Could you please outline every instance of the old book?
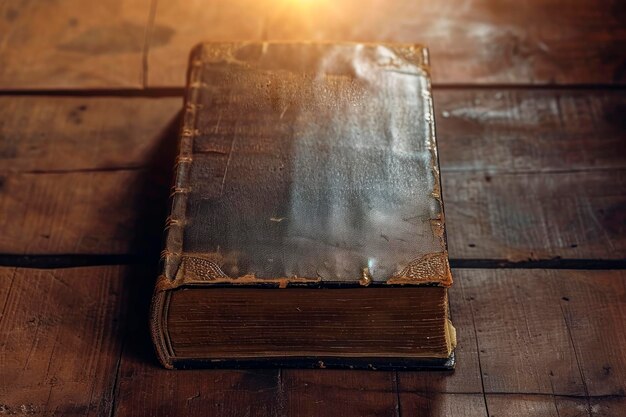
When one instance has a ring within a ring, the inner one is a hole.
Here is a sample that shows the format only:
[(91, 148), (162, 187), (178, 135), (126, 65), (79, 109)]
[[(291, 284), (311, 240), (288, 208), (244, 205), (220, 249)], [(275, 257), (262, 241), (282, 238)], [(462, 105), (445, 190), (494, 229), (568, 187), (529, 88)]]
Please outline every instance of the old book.
[(449, 320), (447, 290), (452, 281), (447, 255), (427, 51), (418, 45), (283, 43), (219, 43), (199, 45), (191, 54), (186, 99), (161, 272), (156, 285), (151, 320), (153, 338), (160, 361), (167, 367), (276, 365), (281, 366), (334, 366), (384, 368), (452, 368), (455, 334)]

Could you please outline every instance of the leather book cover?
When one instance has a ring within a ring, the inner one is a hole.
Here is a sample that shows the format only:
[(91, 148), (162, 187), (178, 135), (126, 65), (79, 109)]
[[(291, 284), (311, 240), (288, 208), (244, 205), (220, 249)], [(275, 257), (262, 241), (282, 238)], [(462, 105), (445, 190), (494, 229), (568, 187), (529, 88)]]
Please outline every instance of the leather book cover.
[(389, 45), (385, 44), (260, 42), (256, 43), (210, 43), (198, 45), (191, 54), (183, 120), (162, 261), (162, 274), (158, 277), (153, 304), (153, 336), (161, 360), (167, 365), (173, 354), (162, 331), (167, 293), (178, 288), (269, 287), (283, 288), (356, 287), (369, 291), (381, 286), (449, 286), (452, 282), (447, 253), (427, 49), (417, 45)]

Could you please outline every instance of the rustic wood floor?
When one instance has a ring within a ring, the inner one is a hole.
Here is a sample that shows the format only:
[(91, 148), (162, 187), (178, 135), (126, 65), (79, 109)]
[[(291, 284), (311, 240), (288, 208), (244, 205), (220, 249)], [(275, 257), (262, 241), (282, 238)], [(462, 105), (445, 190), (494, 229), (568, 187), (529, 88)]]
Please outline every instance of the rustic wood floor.
[[(0, 415), (135, 416), (561, 416), (626, 416), (626, 6), (622, 0), (442, 1), (376, 0), (221, 0), (192, 2), (153, 0), (54, 1), (0, 0)], [(452, 314), (459, 333), (458, 368), (454, 373), (381, 372), (322, 370), (165, 371), (157, 366), (147, 333), (147, 306), (152, 290), (166, 206), (188, 50), (199, 40), (292, 39), (423, 42), (431, 47), (436, 113), (450, 250), (456, 281), (451, 293)]]

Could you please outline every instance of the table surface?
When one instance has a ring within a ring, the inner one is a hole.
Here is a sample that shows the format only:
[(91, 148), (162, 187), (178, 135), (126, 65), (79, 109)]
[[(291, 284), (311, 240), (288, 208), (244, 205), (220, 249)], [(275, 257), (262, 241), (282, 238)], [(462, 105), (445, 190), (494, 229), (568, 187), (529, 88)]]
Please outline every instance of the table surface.
[[(622, 0), (442, 1), (431, 2), (367, 0), (217, 0), (210, 2), (123, 0), (41, 2), (20, 0), (0, 3), (0, 414), (131, 416), (211, 415), (222, 416), (626, 416), (626, 7)], [(187, 55), (195, 42), (237, 40), (295, 39), (422, 42), (431, 48), (436, 117), (451, 262), (456, 282), (450, 293), (452, 316), (458, 331), (457, 368), (454, 373), (283, 369), (166, 371), (157, 365), (148, 336), (147, 311), (155, 277), (181, 106)]]

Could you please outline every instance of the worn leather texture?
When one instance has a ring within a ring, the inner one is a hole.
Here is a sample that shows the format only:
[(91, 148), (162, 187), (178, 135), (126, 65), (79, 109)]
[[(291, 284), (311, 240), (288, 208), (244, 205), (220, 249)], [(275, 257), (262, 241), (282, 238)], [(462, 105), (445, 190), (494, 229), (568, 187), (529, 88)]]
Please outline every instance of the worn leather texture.
[(427, 51), (418, 45), (282, 43), (221, 43), (196, 46), (191, 56), (185, 109), (163, 256), (163, 271), (156, 290), (196, 284), (208, 285), (265, 284), (283, 287), (294, 285), (451, 285), (451, 278), (447, 254)]

